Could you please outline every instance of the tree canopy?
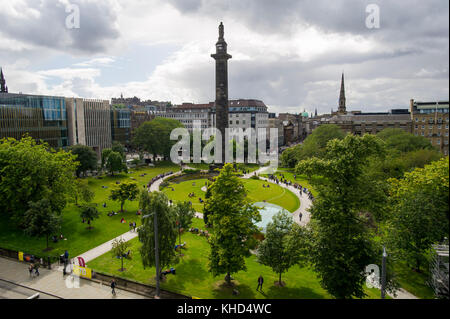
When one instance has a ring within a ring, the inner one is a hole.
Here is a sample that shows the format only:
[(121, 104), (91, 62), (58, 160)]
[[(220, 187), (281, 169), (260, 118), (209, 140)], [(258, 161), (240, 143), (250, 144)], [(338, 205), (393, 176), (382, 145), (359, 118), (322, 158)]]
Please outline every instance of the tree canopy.
[(298, 163), (296, 169), (298, 174), (302, 173), (308, 175), (319, 174), (325, 178), (315, 187), (319, 194), (310, 209), (311, 213), (310, 260), (320, 279), (322, 285), (329, 293), (337, 298), (349, 298), (356, 297), (360, 298), (364, 296), (364, 286), (366, 278), (364, 272), (367, 265), (376, 263), (377, 259), (376, 254), (377, 248), (373, 240), (373, 235), (367, 227), (367, 221), (362, 213), (367, 210), (371, 210), (378, 198), (371, 193), (370, 180), (365, 178), (364, 171), (370, 156), (383, 153), (383, 143), (374, 136), (366, 134), (363, 137), (348, 135), (342, 140), (335, 139), (328, 142), (323, 158), (311, 158)]
[(207, 199), (205, 208), (210, 212), (208, 222), (212, 224), (212, 231), (209, 240), (210, 247), (209, 262), (208, 267), (213, 276), (217, 276), (221, 274), (226, 274), (226, 282), (230, 284), (230, 275), (242, 270), (246, 270), (245, 259), (249, 252), (252, 235), (257, 232), (257, 228), (254, 223), (261, 220), (261, 218), (257, 208), (251, 204), (247, 198), (247, 193), (242, 182), (233, 174), (233, 165), (229, 163), (224, 166), (216, 180), (210, 187), (211, 191), (211, 197)]
[(45, 143), (38, 143), (30, 137), (26, 137), (19, 140), (9, 138), (0, 140), (0, 207), (1, 213), (13, 218), (19, 225), (23, 223), (23, 217), (25, 213), (29, 208), (29, 202), (37, 202), (44, 198), (49, 199), (53, 212), (61, 212), (65, 206), (67, 201), (71, 196), (71, 192), (74, 187), (74, 176), (77, 165), (74, 154), (60, 150), (56, 151), (52, 149)]
[(266, 228), (265, 238), (260, 244), (258, 248), (257, 255), (258, 261), (263, 264), (272, 268), (273, 271), (279, 275), (279, 285), (282, 286), (281, 275), (301, 260), (301, 255), (302, 251), (305, 247), (305, 240), (303, 234), (303, 229), (293, 221), (291, 214), (283, 210), (276, 214)]
[(140, 251), (144, 268), (147, 267), (152, 267), (156, 265), (155, 256), (155, 243), (154, 220), (154, 213), (157, 217), (158, 231), (158, 245), (160, 269), (166, 268), (172, 265), (177, 261), (177, 257), (175, 249), (174, 250), (177, 235), (176, 220), (176, 214), (174, 209), (169, 206), (167, 196), (161, 192), (154, 192), (150, 193), (142, 189), (140, 197), (140, 206), (142, 213), (142, 227), (138, 229), (139, 240), (142, 244)]
[(312, 157), (316, 157), (321, 158), (325, 153), (326, 146), (329, 141), (335, 139), (343, 139), (345, 136), (345, 132), (338, 126), (334, 124), (329, 124), (325, 125), (322, 125), (318, 127), (306, 138), (302, 144), (295, 146), (284, 151), (281, 156), (281, 161), (283, 166), (288, 167), (295, 167), (298, 161), (304, 160)]
[(123, 211), (123, 207), (126, 200), (132, 200), (136, 199), (139, 193), (138, 186), (136, 182), (123, 182), (121, 183), (111, 190), (110, 196), (109, 198), (115, 201), (116, 201), (120, 202), (121, 208), (122, 213)]
[(136, 148), (152, 154), (155, 160), (156, 155), (161, 155), (165, 158), (169, 158), (171, 149), (172, 147), (177, 141), (170, 140), (170, 135), (172, 130), (178, 127), (184, 127), (179, 121), (171, 119), (159, 117), (144, 123), (136, 129), (134, 133), (133, 144)]
[(82, 173), (85, 175), (87, 171), (92, 170), (96, 170), (97, 166), (98, 158), (96, 153), (91, 147), (83, 145), (75, 145), (69, 148), (72, 154), (76, 155), (76, 160), (79, 164), (76, 170), (77, 177), (80, 177)]
[(439, 242), (449, 235), (449, 159), (447, 157), (408, 173), (401, 179), (390, 179), (390, 214), (386, 229), (388, 243), (390, 248), (410, 264), (418, 271), (426, 259), (424, 255), (431, 245)]

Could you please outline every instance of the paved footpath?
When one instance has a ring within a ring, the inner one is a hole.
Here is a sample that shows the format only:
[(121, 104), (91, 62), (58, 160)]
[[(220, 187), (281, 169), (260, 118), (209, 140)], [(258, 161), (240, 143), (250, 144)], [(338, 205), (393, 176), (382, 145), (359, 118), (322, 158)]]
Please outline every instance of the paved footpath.
[[(55, 267), (51, 270), (42, 267), (39, 269), (40, 277), (30, 277), (28, 270), (28, 263), (22, 262), (0, 257), (0, 278), (8, 281), (17, 284), (43, 292), (64, 299), (149, 299), (144, 296), (116, 288), (116, 296), (112, 296), (110, 287), (105, 285), (80, 278), (79, 284), (79, 288), (68, 288), (62, 274), (62, 269)], [(0, 293), (0, 298), (9, 296)], [(70, 278), (66, 281), (70, 281), (71, 276), (67, 275), (64, 278)]]
[[(257, 170), (253, 172), (244, 175), (243, 178), (247, 179), (254, 175), (258, 175), (260, 179), (271, 183), (277, 185), (290, 191), (295, 194), (300, 201), (300, 206), (297, 210), (293, 212), (293, 217), (295, 222), (301, 226), (305, 226), (309, 223), (310, 219), (310, 214), (309, 209), (312, 204), (312, 202), (304, 192), (303, 192), (301, 196), (299, 190), (292, 186), (289, 186), (283, 183), (278, 184), (274, 181), (270, 180), (267, 178), (259, 176), (261, 174), (265, 174), (266, 167), (262, 167)], [(303, 216), (300, 218), (300, 214)]]

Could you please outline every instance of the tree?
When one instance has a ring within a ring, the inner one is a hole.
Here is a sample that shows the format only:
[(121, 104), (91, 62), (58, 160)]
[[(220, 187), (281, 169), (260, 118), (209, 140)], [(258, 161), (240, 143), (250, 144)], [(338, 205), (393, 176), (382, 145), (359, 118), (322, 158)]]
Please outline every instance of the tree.
[(91, 221), (100, 217), (100, 213), (97, 209), (97, 208), (91, 205), (87, 205), (83, 206), (80, 213), (80, 217), (87, 222), (89, 226), (88, 227), (89, 231), (92, 227), (91, 226)]
[(112, 249), (114, 256), (115, 257), (119, 257), (121, 260), (121, 267), (120, 271), (124, 272), (123, 261), (124, 257), (127, 253), (127, 250), (130, 246), (130, 242), (126, 241), (121, 237), (122, 238), (115, 238), (112, 243)]
[[(144, 268), (155, 266), (155, 244), (154, 221), (154, 214), (157, 214), (158, 232), (158, 241), (159, 245), (158, 249), (159, 255), (160, 270), (168, 267), (177, 261), (176, 253), (174, 249), (177, 235), (176, 222), (176, 214), (173, 208), (169, 206), (167, 196), (161, 192), (154, 192), (150, 193), (142, 189), (141, 193), (139, 205), (143, 215), (142, 224), (138, 231), (139, 240), (142, 244), (140, 251)], [(149, 217), (144, 218), (145, 215)]]
[(179, 243), (181, 246), (181, 229), (187, 229), (192, 223), (192, 219), (193, 219), (195, 215), (195, 211), (192, 206), (192, 205), (189, 201), (186, 201), (182, 202), (178, 202), (174, 207), (175, 212), (176, 216), (179, 238)]
[(432, 244), (441, 242), (444, 238), (449, 236), (449, 197), (449, 161), (447, 157), (406, 174), (402, 180), (390, 179), (390, 201), (391, 215), (386, 227), (387, 241), (390, 248), (409, 263), (414, 265), (416, 271), (421, 272), (420, 267), (426, 259), (424, 255), (430, 248)]
[(80, 162), (76, 170), (77, 177), (80, 177), (83, 172), (84, 176), (88, 170), (97, 170), (97, 163), (98, 159), (97, 154), (91, 147), (83, 145), (75, 145), (69, 148), (72, 154), (76, 155), (76, 161)]
[(95, 194), (89, 187), (88, 182), (87, 180), (77, 179), (76, 179), (74, 184), (73, 195), (73, 199), (75, 200), (75, 204), (78, 205), (78, 200), (80, 199), (85, 202), (90, 202), (94, 198)]
[(48, 239), (50, 235), (56, 233), (60, 229), (61, 219), (53, 210), (51, 203), (48, 199), (44, 198), (36, 202), (29, 202), (29, 208), (25, 214), (26, 225), (25, 229), (25, 233), (31, 236), (41, 238), (39, 237), (46, 236), (46, 250), (49, 250), (49, 246)]
[(249, 254), (250, 239), (253, 234), (257, 232), (257, 228), (254, 222), (259, 222), (261, 218), (257, 208), (251, 204), (247, 198), (247, 193), (242, 182), (233, 174), (233, 165), (227, 162), (224, 166), (216, 180), (211, 186), (211, 197), (206, 200), (206, 208), (211, 213), (208, 218), (213, 228), (209, 239), (210, 249), (208, 268), (211, 273), (215, 276), (222, 274), (226, 274), (226, 283), (231, 286), (231, 274), (242, 270), (246, 270), (245, 260), (245, 256)]
[(318, 127), (304, 140), (303, 144), (295, 146), (289, 149), (284, 151), (281, 157), (281, 161), (284, 166), (291, 167), (295, 167), (298, 161), (305, 160), (309, 158), (314, 157), (322, 158), (325, 154), (326, 148), (328, 141), (335, 139), (342, 140), (345, 136), (345, 132), (338, 126), (334, 124), (326, 124)]
[(312, 158), (299, 162), (296, 167), (297, 175), (301, 172), (308, 175), (319, 174), (324, 177), (314, 186), (319, 194), (310, 209), (311, 214), (310, 261), (318, 274), (322, 285), (329, 293), (337, 298), (365, 297), (364, 286), (366, 277), (364, 272), (367, 265), (378, 263), (377, 248), (373, 240), (373, 236), (367, 226), (367, 219), (363, 213), (371, 210), (377, 205), (373, 202), (380, 200), (372, 195), (371, 181), (364, 175), (364, 167), (368, 164), (369, 157), (384, 153), (383, 145), (381, 140), (374, 136), (366, 134), (363, 137), (348, 135), (342, 140), (335, 139), (328, 142), (323, 158)]
[(165, 159), (170, 157), (170, 151), (172, 147), (177, 141), (170, 140), (170, 134), (172, 130), (178, 127), (184, 127), (179, 121), (171, 119), (158, 117), (151, 121), (144, 123), (136, 129), (134, 133), (133, 144), (136, 148), (152, 154), (155, 161), (157, 155), (163, 155)]
[(388, 148), (391, 148), (401, 152), (407, 152), (414, 151), (422, 149), (433, 149), (431, 142), (426, 138), (422, 136), (416, 136), (402, 129), (398, 128), (386, 128), (376, 135), (385, 142)]
[(52, 149), (45, 143), (38, 143), (32, 138), (27, 136), (19, 140), (8, 138), (0, 140), (0, 214), (6, 214), (6, 218), (12, 218), (17, 225), (24, 226), (24, 214), (29, 208), (29, 202), (37, 202), (44, 198), (50, 201), (53, 211), (57, 213), (62, 211), (71, 195), (74, 187), (74, 176), (77, 164), (72, 153), (61, 150), (56, 151)]
[(120, 154), (125, 161), (126, 158), (126, 153), (125, 148), (120, 142), (116, 141), (115, 140), (112, 144), (112, 146), (111, 150)]
[(258, 247), (257, 255), (258, 261), (264, 265), (271, 267), (273, 271), (279, 275), (279, 279), (278, 282), (280, 286), (284, 286), (281, 279), (282, 274), (300, 261), (301, 255), (301, 249), (304, 248), (304, 239), (302, 235), (302, 228), (294, 222), (292, 216), (284, 210), (273, 216), (272, 221), (267, 225), (266, 230), (265, 238)]
[(103, 169), (105, 166), (108, 158), (111, 153), (113, 152), (111, 148), (105, 148), (102, 150), (101, 159), (101, 168)]
[(113, 151), (111, 152), (110, 152), (106, 160), (106, 162), (105, 166), (112, 176), (114, 176), (114, 172), (117, 171), (127, 171), (127, 167), (121, 154)]
[(113, 189), (111, 191), (109, 198), (115, 201), (119, 201), (121, 206), (121, 212), (123, 212), (123, 206), (126, 200), (135, 200), (139, 192), (137, 183), (133, 182), (122, 182), (122, 183), (118, 185)]
[(211, 213), (206, 206), (207, 199), (208, 200), (211, 196), (211, 190), (209, 185), (207, 185), (207, 190), (205, 194), (205, 200), (203, 212), (203, 218), (204, 222), (207, 227), (209, 227), (212, 225), (209, 223), (209, 219), (208, 217)]

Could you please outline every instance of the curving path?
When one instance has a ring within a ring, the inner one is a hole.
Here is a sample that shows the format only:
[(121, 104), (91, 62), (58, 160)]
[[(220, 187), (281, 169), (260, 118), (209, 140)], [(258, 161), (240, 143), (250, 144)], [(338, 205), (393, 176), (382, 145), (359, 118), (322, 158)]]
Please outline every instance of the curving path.
[[(312, 204), (312, 202), (305, 193), (300, 194), (299, 190), (291, 186), (286, 185), (282, 183), (277, 184), (276, 182), (264, 177), (259, 176), (260, 174), (265, 173), (266, 167), (262, 167), (257, 170), (253, 172), (244, 175), (243, 178), (247, 179), (252, 176), (257, 175), (260, 179), (271, 183), (287, 189), (293, 193), (299, 198), (300, 202), (300, 206), (293, 214), (294, 221), (301, 226), (305, 226), (309, 223), (310, 219), (310, 214), (309, 209)], [(303, 215), (300, 220), (300, 214)]]

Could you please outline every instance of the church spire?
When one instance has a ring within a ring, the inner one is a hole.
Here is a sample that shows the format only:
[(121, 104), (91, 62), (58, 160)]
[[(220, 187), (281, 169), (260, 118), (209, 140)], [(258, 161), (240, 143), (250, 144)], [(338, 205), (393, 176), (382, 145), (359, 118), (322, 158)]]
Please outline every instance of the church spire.
[(340, 94), (339, 99), (339, 103), (338, 112), (344, 114), (346, 113), (346, 100), (345, 96), (344, 77), (344, 73), (342, 73), (341, 84)]
[(6, 85), (6, 81), (5, 81), (2, 68), (0, 68), (0, 93), (8, 93), (8, 89)]

